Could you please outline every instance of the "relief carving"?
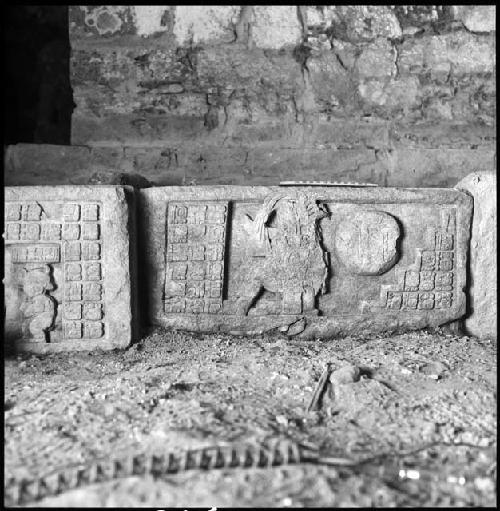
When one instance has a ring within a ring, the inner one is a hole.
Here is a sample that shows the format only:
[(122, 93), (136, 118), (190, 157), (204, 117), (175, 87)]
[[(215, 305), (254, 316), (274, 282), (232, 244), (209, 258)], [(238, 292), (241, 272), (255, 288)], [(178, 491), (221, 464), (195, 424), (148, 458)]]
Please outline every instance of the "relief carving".
[(25, 203), (7, 203), (5, 211), (10, 223), (6, 224), (6, 238), (12, 272), (19, 295), (21, 316), (14, 310), (9, 311), (11, 322), (22, 317), (22, 333), (25, 340), (37, 342), (59, 342), (72, 339), (95, 339), (104, 336), (104, 318), (101, 256), (100, 205), (95, 203), (47, 203), (29, 202)]
[(397, 221), (390, 215), (384, 212), (364, 210), (352, 213), (344, 218), (337, 227), (335, 242), (335, 248), (337, 255), (341, 261), (352, 273), (360, 275), (381, 275), (390, 269), (397, 261), (398, 253), (396, 244), (400, 236), (400, 231)]
[(21, 306), (21, 310), (27, 322), (24, 325), (24, 329), (29, 331), (33, 341), (40, 342), (49, 342), (49, 331), (53, 326), (56, 315), (57, 303), (49, 293), (55, 287), (51, 277), (51, 269), (49, 265), (35, 266), (24, 267), (23, 286), (23, 290), (25, 295), (25, 299)]
[[(453, 304), (454, 264), (455, 231), (456, 227), (455, 210), (440, 210), (440, 224), (437, 229), (433, 227), (427, 228), (425, 236), (427, 246), (423, 248), (418, 248), (416, 261), (412, 268), (400, 273), (400, 281), (396, 285), (382, 286), (381, 295), (387, 309), (399, 309), (403, 311), (415, 307), (421, 310), (442, 309), (451, 308)], [(403, 291), (413, 291), (413, 293), (403, 293)]]
[(165, 313), (214, 314), (222, 311), (223, 281), (226, 223), (228, 211), (228, 205), (221, 202), (210, 202), (188, 201), (183, 203), (171, 202), (167, 210), (166, 270), (164, 292), (164, 309)]
[(315, 197), (304, 193), (298, 193), (294, 196), (279, 195), (268, 197), (254, 218), (247, 217), (250, 224), (247, 232), (253, 233), (253, 239), (249, 242), (263, 244), (266, 257), (253, 257), (250, 265), (245, 270), (248, 284), (245, 289), (245, 294), (239, 297), (237, 310), (239, 314), (247, 315), (250, 309), (265, 291), (282, 294), (282, 314), (317, 314), (316, 297), (325, 290), (325, 284), (328, 272), (328, 266), (325, 254), (321, 244), (321, 232), (319, 226), (319, 220), (327, 215), (326, 211), (317, 205)]
[[(465, 194), (452, 190), (363, 189), (326, 187), (301, 188), (212, 186), (146, 189), (141, 192), (146, 220), (147, 240), (153, 240), (145, 258), (155, 272), (148, 280), (149, 299), (153, 306), (151, 318), (154, 323), (174, 328), (216, 332), (256, 333), (278, 329), (282, 332), (297, 332), (289, 326), (300, 320), (301, 336), (313, 338), (372, 329), (419, 328), (423, 325), (443, 324), (460, 316), (464, 307), (464, 262), (472, 201)], [(164, 250), (158, 251), (158, 232), (164, 235)]]

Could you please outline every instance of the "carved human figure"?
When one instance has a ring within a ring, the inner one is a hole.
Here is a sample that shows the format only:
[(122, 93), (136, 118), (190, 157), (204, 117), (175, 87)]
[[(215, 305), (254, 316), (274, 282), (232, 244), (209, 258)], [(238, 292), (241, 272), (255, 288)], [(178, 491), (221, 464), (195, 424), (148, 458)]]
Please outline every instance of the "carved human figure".
[(48, 341), (49, 331), (53, 325), (56, 313), (56, 300), (47, 293), (55, 288), (51, 280), (51, 270), (49, 265), (36, 266), (38, 267), (24, 269), (23, 288), (26, 298), (20, 308), (26, 318), (28, 318), (28, 327), (33, 341), (44, 342)]
[(253, 233), (265, 247), (266, 258), (253, 258), (246, 272), (248, 279), (243, 294), (238, 300), (238, 313), (247, 315), (249, 310), (256, 302), (264, 290), (281, 293), (283, 297), (282, 310), (283, 314), (317, 313), (315, 302), (318, 293), (324, 291), (328, 268), (321, 244), (321, 235), (317, 221), (328, 214), (318, 207), (314, 198), (302, 193), (292, 197), (279, 195), (267, 198), (252, 223)]

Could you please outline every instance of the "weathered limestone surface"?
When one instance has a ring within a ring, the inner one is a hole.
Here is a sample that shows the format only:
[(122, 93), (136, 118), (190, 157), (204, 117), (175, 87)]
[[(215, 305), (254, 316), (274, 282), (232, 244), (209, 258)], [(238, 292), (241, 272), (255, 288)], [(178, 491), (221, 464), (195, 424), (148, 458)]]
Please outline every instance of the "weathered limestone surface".
[(220, 331), (251, 334), (277, 328), (289, 334), (309, 338), (423, 328), (447, 323), (463, 316), (465, 311), (466, 260), (473, 200), (468, 194), (447, 189), (421, 189), (329, 187), (242, 187), (236, 186), (144, 188), (140, 193), (142, 247), (144, 252), (145, 298), (151, 322), (169, 327), (197, 331)]
[(465, 322), (465, 327), (468, 332), (481, 338), (492, 338), (497, 339), (497, 237), (497, 215), (496, 174), (492, 172), (474, 172), (459, 182), (455, 188), (467, 191), (474, 197), (474, 207), (469, 257), (469, 280), (468, 285), (469, 309)]
[[(295, 148), (277, 149), (275, 141), (251, 145), (250, 141), (241, 146), (224, 147), (193, 143), (189, 145), (166, 144), (147, 147), (119, 146), (104, 147), (19, 144), (6, 147), (4, 163), (4, 182), (6, 186), (76, 184), (127, 184), (143, 187), (146, 179), (157, 185), (215, 184), (234, 184), (275, 185), (284, 180), (313, 180), (373, 183), (381, 186), (452, 187), (474, 169), (492, 169), (495, 164), (495, 150), (491, 142), (492, 134), (484, 126), (471, 133), (462, 126), (455, 126), (453, 137), (421, 127), (412, 131), (395, 127), (389, 132), (386, 126), (362, 126), (357, 132), (348, 124), (323, 130), (321, 147), (303, 149)], [(381, 144), (388, 139), (396, 148), (389, 150), (367, 148)], [(96, 176), (103, 178), (120, 172), (120, 181), (96, 180)], [(327, 136), (338, 137), (339, 147), (333, 146)], [(408, 143), (407, 149), (400, 146)]]
[(5, 192), (5, 336), (8, 349), (41, 353), (57, 351), (124, 348), (128, 345), (136, 334), (137, 309), (135, 282), (135, 205), (132, 187), (98, 186), (71, 186), (41, 187), (6, 187)]
[[(325, 179), (366, 181), (391, 186), (451, 186), (472, 171), (475, 158), (487, 170), (496, 150), (496, 125), (495, 35), (494, 6), (190, 6), (70, 6), (71, 79), (76, 107), (72, 117), (72, 144), (112, 150), (114, 146), (129, 152), (147, 171), (146, 177), (159, 184), (248, 184), (271, 185), (284, 178), (299, 179), (302, 169), (321, 181), (329, 171), (336, 174)], [(328, 161), (344, 161), (344, 149), (359, 154), (359, 165), (328, 165)]]

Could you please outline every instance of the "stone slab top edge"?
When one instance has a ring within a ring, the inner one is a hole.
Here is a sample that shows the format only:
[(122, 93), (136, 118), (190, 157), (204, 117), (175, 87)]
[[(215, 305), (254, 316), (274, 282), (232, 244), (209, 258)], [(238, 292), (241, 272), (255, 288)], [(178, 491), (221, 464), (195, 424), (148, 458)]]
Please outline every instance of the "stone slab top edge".
[(102, 193), (114, 193), (116, 190), (121, 189), (131, 192), (134, 190), (134, 187), (129, 185), (76, 185), (69, 184), (65, 185), (34, 185), (12, 186), (5, 186), (6, 199), (10, 199), (10, 195), (16, 195), (21, 192), (25, 198), (43, 192), (43, 198), (47, 199), (47, 192), (49, 196), (52, 189), (54, 194), (57, 194), (61, 192), (69, 193), (70, 195), (89, 194), (98, 190)]
[(324, 196), (325, 200), (331, 199), (332, 195), (341, 200), (365, 200), (385, 202), (389, 201), (402, 202), (424, 201), (432, 199), (433, 202), (446, 204), (459, 202), (465, 205), (472, 204), (473, 198), (468, 191), (455, 188), (422, 188), (386, 187), (315, 186), (211, 185), (163, 186), (147, 188), (139, 188), (129, 185), (47, 185), (33, 186), (5, 186), (5, 200), (17, 200), (19, 195), (24, 199), (38, 199), (41, 195), (46, 200), (52, 197), (59, 199), (62, 193), (66, 199), (92, 198), (97, 191), (102, 198), (120, 198), (121, 193), (138, 193), (147, 200), (162, 200), (173, 199), (177, 196), (185, 200), (197, 200), (201, 191), (205, 200), (236, 200), (249, 199), (260, 200), (271, 194), (293, 194), (295, 190), (309, 191), (320, 199)]
[(324, 197), (326, 201), (333, 196), (342, 200), (367, 200), (381, 202), (393, 201), (398, 202), (415, 201), (424, 202), (431, 200), (437, 204), (461, 203), (465, 206), (472, 204), (472, 197), (468, 192), (451, 188), (415, 188), (391, 187), (307, 186), (272, 186), (230, 185), (197, 185), (193, 186), (169, 186), (138, 189), (140, 196), (147, 200), (162, 200), (180, 198), (184, 200), (197, 200), (201, 190), (204, 200), (235, 200), (248, 199), (260, 200), (271, 194), (286, 194), (293, 195), (294, 190), (306, 191), (320, 198)]

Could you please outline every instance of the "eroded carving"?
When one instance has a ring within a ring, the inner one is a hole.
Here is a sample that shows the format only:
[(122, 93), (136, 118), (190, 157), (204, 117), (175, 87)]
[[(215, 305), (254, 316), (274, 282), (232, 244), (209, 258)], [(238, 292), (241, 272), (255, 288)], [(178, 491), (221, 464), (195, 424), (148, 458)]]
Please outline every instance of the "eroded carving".
[[(22, 334), (25, 340), (37, 342), (58, 342), (75, 339), (94, 339), (102, 337), (105, 332), (101, 258), (100, 205), (96, 203), (75, 203), (53, 202), (41, 203), (35, 202), (7, 203), (5, 210), (8, 221), (6, 225), (6, 247), (9, 253), (9, 264), (13, 265), (12, 273), (13, 285), (19, 290), (11, 293), (14, 299), (18, 292), (22, 321)], [(16, 323), (16, 310), (9, 312), (10, 321)]]
[[(398, 283), (393, 286), (382, 286), (382, 292), (383, 300), (387, 309), (404, 310), (417, 308), (422, 310), (441, 309), (451, 308), (453, 304), (454, 266), (454, 246), (456, 223), (456, 211), (452, 209), (442, 209), (440, 213), (440, 225), (437, 229), (430, 227), (426, 230), (425, 239), (428, 246), (424, 248), (417, 248), (417, 257), (413, 268), (399, 273)], [(411, 291), (414, 293), (403, 293), (403, 291)]]
[(400, 229), (395, 219), (390, 215), (384, 212), (363, 210), (365, 211), (357, 211), (347, 215), (339, 224), (336, 231), (335, 244), (336, 253), (339, 259), (351, 272), (361, 275), (379, 275), (385, 273), (396, 263), (398, 256), (396, 243), (400, 236)]
[[(179, 187), (141, 191), (146, 218), (147, 262), (154, 271), (148, 282), (153, 322), (174, 328), (241, 333), (253, 333), (277, 328), (284, 332), (296, 332), (289, 326), (305, 317), (304, 331), (296, 334), (301, 336), (344, 335), (349, 332), (434, 326), (461, 317), (464, 305), (464, 265), (471, 200), (467, 195), (451, 190), (362, 189), (249, 187), (216, 186), (212, 187)], [(210, 207), (218, 201), (228, 210), (223, 224), (209, 222)], [(164, 251), (158, 248), (158, 232), (165, 232)], [(210, 300), (215, 301), (214, 309), (210, 309)], [(165, 280), (158, 279), (156, 275), (165, 275)]]
[(56, 314), (57, 305), (55, 299), (48, 293), (55, 288), (51, 278), (51, 269), (49, 265), (29, 265), (23, 269), (23, 290), (25, 295), (25, 299), (21, 305), (21, 310), (26, 320), (23, 326), (26, 335), (26, 327), (30, 334), (33, 341), (40, 342), (49, 342), (49, 331), (53, 326)]
[(254, 234), (250, 243), (260, 243), (264, 245), (265, 257), (253, 257), (250, 266), (244, 268), (248, 283), (238, 301), (238, 314), (247, 315), (250, 309), (265, 291), (282, 294), (281, 314), (317, 313), (316, 302), (317, 295), (324, 291), (328, 270), (325, 254), (321, 244), (321, 232), (319, 226), (319, 220), (327, 215), (326, 211), (318, 206), (314, 196), (299, 192), (295, 196), (279, 195), (268, 197), (253, 220), (247, 216), (251, 224), (248, 231)]
[(190, 201), (182, 203), (172, 202), (168, 205), (167, 216), (166, 270), (164, 293), (164, 309), (166, 313), (215, 314), (222, 310), (225, 237), (228, 203)]

